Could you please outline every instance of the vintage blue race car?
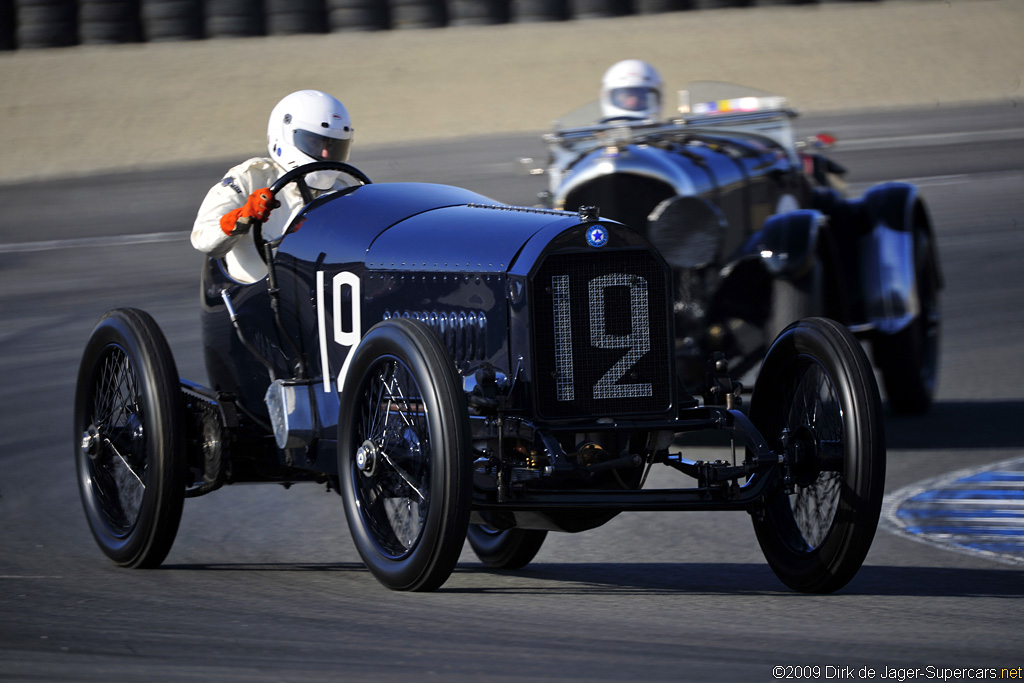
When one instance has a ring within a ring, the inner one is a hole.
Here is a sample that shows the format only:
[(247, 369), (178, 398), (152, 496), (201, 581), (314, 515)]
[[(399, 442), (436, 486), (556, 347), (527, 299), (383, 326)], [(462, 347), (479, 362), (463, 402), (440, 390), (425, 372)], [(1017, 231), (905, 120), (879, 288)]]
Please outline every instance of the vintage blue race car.
[[(231, 279), (220, 260), (207, 260), (202, 279), (202, 328), (209, 387), (179, 379), (169, 345), (149, 314), (131, 307), (112, 310), (97, 323), (83, 353), (75, 397), (75, 449), (80, 493), (93, 535), (105, 554), (118, 565), (147, 568), (161, 564), (175, 539), (184, 499), (245, 482), (320, 482), (340, 492), (355, 545), (373, 576), (393, 590), (433, 590), (449, 579), (466, 539), (486, 566), (514, 569), (530, 563), (550, 530), (578, 532), (599, 526), (624, 510), (748, 510), (767, 560), (783, 582), (800, 591), (827, 592), (844, 586), (859, 569), (875, 534), (884, 486), (885, 446), (877, 386), (859, 343), (844, 326), (818, 317), (787, 326), (767, 353), (746, 412), (722, 355), (710, 355), (696, 398), (678, 377), (672, 319), (672, 269), (643, 234), (586, 210), (571, 212), (501, 205), (462, 188), (416, 183), (374, 184), (353, 166), (320, 161), (287, 173), (273, 191), (315, 170), (340, 168), (362, 184), (311, 200), (280, 239), (267, 243), (253, 230), (268, 267), (267, 278), (249, 285)], [(726, 458), (696, 460), (683, 457), (694, 435), (733, 445)], [(678, 484), (651, 489), (648, 474), (656, 467), (677, 471)]]
[(591, 205), (648, 236), (673, 268), (674, 321), (679, 365), (690, 382), (699, 381), (708, 352), (724, 352), (737, 373), (755, 366), (779, 331), (792, 320), (819, 314), (839, 321), (870, 343), (892, 410), (902, 413), (922, 413), (930, 406), (937, 378), (942, 280), (931, 218), (916, 186), (892, 181), (870, 188), (857, 200), (844, 197), (843, 168), (822, 154), (831, 136), (821, 135), (797, 142), (790, 124), (795, 115), (780, 96), (726, 83), (696, 82), (680, 93), (679, 117), (667, 121), (603, 120), (597, 102), (583, 107), (556, 121), (555, 131), (545, 136), (551, 155), (546, 167), (531, 170), (548, 175), (548, 187), (542, 194), (543, 204), (560, 209)]

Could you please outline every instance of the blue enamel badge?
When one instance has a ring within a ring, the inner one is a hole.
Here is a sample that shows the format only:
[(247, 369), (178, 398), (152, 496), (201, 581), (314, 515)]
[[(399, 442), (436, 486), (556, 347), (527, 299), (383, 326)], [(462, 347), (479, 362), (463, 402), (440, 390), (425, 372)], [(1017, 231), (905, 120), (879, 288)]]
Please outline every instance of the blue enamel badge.
[(602, 247), (608, 242), (608, 234), (606, 229), (598, 225), (588, 229), (586, 236), (588, 244), (593, 247)]

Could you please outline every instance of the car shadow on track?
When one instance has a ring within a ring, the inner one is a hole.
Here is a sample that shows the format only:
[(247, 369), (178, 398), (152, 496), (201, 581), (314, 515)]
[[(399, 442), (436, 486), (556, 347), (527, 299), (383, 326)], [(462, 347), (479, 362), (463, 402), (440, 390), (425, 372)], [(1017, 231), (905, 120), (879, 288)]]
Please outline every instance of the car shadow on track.
[[(535, 563), (516, 571), (500, 571), (473, 564), (459, 564), (448, 582), (438, 590), (442, 593), (495, 594), (577, 595), (616, 593), (620, 594), (801, 595), (783, 585), (766, 565), (733, 563)], [(865, 566), (839, 594), (873, 596), (936, 597), (1024, 597), (1024, 584), (1017, 569), (974, 569), (966, 568)], [(363, 564), (355, 562), (338, 563), (164, 564), (159, 571), (210, 572), (274, 572), (363, 574), (367, 582), (377, 584)]]
[(349, 572), (370, 574), (363, 563), (357, 562), (331, 563), (294, 563), (286, 562), (258, 563), (190, 563), (179, 564), (165, 563), (159, 567), (159, 571), (218, 572), (291, 572), (303, 573), (308, 572), (333, 572), (344, 573)]
[[(766, 565), (718, 563), (659, 563), (551, 564), (537, 563), (517, 572), (504, 572), (460, 566), (456, 571), (457, 579), (451, 581), (441, 590), (454, 592), (521, 593), (559, 593), (572, 594), (617, 592), (627, 594), (652, 594), (801, 595), (782, 584)], [(864, 566), (852, 582), (838, 592), (845, 595), (931, 597), (1024, 597), (1024, 589), (1018, 569), (982, 569)], [(484, 583), (481, 579), (489, 575), (515, 579), (514, 585), (503, 585), (505, 580)], [(474, 588), (459, 586), (462, 578), (480, 586)]]
[(897, 416), (888, 411), (885, 416), (887, 443), (889, 449), (932, 449), (939, 450), (1003, 448), (1024, 448), (1024, 423), (1020, 420), (1024, 412), (1024, 400), (1006, 400), (1002, 401), (947, 401), (934, 403), (927, 414), (919, 416)]
[(929, 597), (1024, 597), (1024, 586), (1019, 568), (995, 569), (981, 569), (934, 567), (900, 567), (864, 566), (843, 593), (859, 595)]

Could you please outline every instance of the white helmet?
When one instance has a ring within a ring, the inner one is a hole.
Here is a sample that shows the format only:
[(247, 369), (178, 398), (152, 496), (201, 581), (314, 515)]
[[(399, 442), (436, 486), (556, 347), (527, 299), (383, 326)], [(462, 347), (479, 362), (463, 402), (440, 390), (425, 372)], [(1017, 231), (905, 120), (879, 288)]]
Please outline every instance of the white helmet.
[(600, 101), (602, 112), (605, 119), (619, 118), (636, 119), (660, 119), (662, 80), (657, 71), (646, 62), (634, 59), (627, 59), (616, 63), (607, 70), (603, 77)]
[[(285, 96), (272, 110), (269, 120), (267, 134), (268, 148), (272, 159), (286, 171), (311, 162), (325, 160), (347, 162), (354, 131), (347, 111), (342, 103), (329, 94), (316, 90), (302, 90)], [(336, 171), (317, 171), (307, 175), (305, 179), (310, 188), (320, 190), (330, 189), (340, 173)]]

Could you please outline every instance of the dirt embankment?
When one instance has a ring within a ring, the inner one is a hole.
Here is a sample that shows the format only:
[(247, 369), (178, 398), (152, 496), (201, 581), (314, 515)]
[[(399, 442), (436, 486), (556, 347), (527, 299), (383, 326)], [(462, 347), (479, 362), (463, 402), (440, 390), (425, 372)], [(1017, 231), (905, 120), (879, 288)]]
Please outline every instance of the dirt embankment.
[(658, 66), (670, 91), (698, 79), (732, 81), (786, 94), (796, 108), (805, 112), (915, 106), (943, 106), (971, 102), (1013, 103), (1024, 99), (1024, 4), (1015, 0), (893, 0), (875, 3), (846, 3), (711, 10), (568, 22), (94, 47), (0, 53), (0, 139), (3, 151), (0, 181), (54, 177), (98, 170), (144, 168), (191, 161), (240, 158), (262, 152), (267, 114), (280, 97), (299, 88), (319, 88), (337, 95), (349, 109), (356, 126), (358, 146), (498, 133), (543, 131), (560, 113), (596, 97), (600, 75), (616, 59), (643, 58)]

